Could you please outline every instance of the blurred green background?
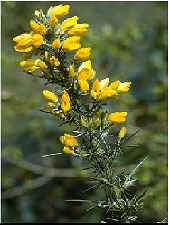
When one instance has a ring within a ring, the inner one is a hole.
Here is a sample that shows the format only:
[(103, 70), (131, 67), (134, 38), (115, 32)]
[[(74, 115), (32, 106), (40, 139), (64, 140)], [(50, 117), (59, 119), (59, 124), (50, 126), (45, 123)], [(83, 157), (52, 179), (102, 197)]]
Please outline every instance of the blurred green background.
[(2, 101), (2, 222), (70, 222), (74, 223), (83, 222), (98, 222), (102, 217), (102, 211), (96, 210), (86, 213), (87, 204), (65, 202), (66, 199), (99, 199), (101, 193), (96, 190), (83, 193), (86, 188), (90, 187), (90, 183), (83, 178), (83, 174), (80, 170), (83, 166), (81, 162), (67, 155), (63, 156), (42, 158), (43, 155), (62, 151), (62, 147), (57, 138), (70, 127), (57, 128), (58, 123), (53, 117), (38, 111), (45, 104), (41, 92), (45, 84), (40, 80), (23, 73), (18, 64), (21, 59), (21, 55), (13, 50), (14, 43), (11, 38), (29, 30), (29, 22), (35, 10), (42, 8), (44, 12), (51, 6), (67, 3), (71, 5), (71, 12), (68, 16), (80, 16), (80, 23), (90, 23), (89, 32), (83, 38), (84, 46), (92, 47), (92, 61), (100, 79), (107, 76), (112, 80), (132, 81), (132, 88), (130, 93), (122, 95), (117, 102), (109, 101), (110, 111), (120, 109), (129, 113), (127, 125), (130, 133), (131, 126), (137, 127), (141, 130), (134, 141), (139, 143), (139, 148), (130, 151), (125, 154), (123, 165), (135, 165), (148, 154), (147, 159), (137, 173), (137, 177), (141, 186), (149, 188), (146, 195), (144, 209), (141, 213), (140, 222), (151, 222), (160, 221), (167, 217), (167, 2), (122, 2), (45, 2), (26, 2), (2, 1), (1, 5), (2, 17), (2, 85), (1, 89)]

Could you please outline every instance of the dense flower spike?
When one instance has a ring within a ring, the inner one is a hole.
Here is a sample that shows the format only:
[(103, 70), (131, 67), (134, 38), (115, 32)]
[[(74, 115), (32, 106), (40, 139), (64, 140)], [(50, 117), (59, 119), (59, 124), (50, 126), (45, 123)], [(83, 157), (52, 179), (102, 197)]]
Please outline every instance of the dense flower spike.
[[(114, 159), (116, 163), (121, 151), (122, 145), (129, 138), (124, 138), (127, 132), (126, 127), (122, 127), (118, 134), (116, 131), (116, 138), (112, 137), (115, 132), (111, 132), (114, 127), (120, 126), (120, 124), (126, 122), (127, 112), (116, 112), (110, 113), (106, 107), (108, 98), (114, 102), (118, 95), (129, 91), (131, 86), (131, 82), (110, 81), (108, 77), (104, 79), (95, 78), (96, 73), (90, 58), (91, 52), (91, 48), (82, 46), (81, 41), (82, 36), (88, 31), (89, 23), (77, 24), (79, 19), (76, 15), (65, 19), (61, 18), (67, 15), (70, 9), (70, 5), (60, 5), (50, 7), (46, 15), (42, 10), (36, 10), (34, 14), (34, 18), (29, 21), (30, 32), (19, 35), (13, 38), (15, 44), (14, 49), (18, 52), (22, 52), (23, 60), (19, 63), (26, 73), (31, 74), (45, 80), (47, 85), (52, 85), (54, 92), (45, 89), (41, 92), (47, 103), (41, 111), (49, 113), (62, 122), (61, 124), (68, 124), (75, 129), (73, 132), (76, 136), (66, 133), (60, 137), (60, 141), (64, 145), (63, 152), (86, 160), (90, 164), (89, 168), (92, 168), (94, 176), (100, 187), (104, 187), (106, 194), (106, 200), (104, 205), (102, 205), (104, 201), (98, 202), (96, 206), (100, 206), (113, 216), (116, 208), (116, 216), (112, 221), (122, 222), (117, 220), (118, 216), (126, 217), (125, 210), (129, 210), (127, 214), (127, 218), (135, 218), (130, 215), (132, 203), (128, 206), (127, 199), (122, 200), (122, 196), (125, 196), (124, 188), (126, 184), (122, 183), (121, 178), (118, 173), (114, 177)], [(120, 181), (121, 189), (116, 186), (116, 179)], [(123, 179), (126, 181), (128, 176)], [(133, 181), (128, 180), (129, 183)], [(118, 194), (117, 190), (121, 193)]]

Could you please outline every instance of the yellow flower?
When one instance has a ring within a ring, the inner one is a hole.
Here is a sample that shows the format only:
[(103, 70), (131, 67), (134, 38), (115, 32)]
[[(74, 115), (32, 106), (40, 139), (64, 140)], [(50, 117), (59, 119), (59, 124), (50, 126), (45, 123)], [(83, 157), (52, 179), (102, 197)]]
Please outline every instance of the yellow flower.
[(65, 31), (69, 30), (70, 29), (76, 25), (77, 24), (77, 20), (80, 19), (76, 16), (69, 18), (63, 21), (61, 25), (61, 28)]
[(77, 139), (73, 136), (69, 134), (66, 134), (65, 132), (64, 136), (62, 136), (61, 135), (60, 140), (62, 143), (63, 144), (68, 147), (74, 147), (78, 146), (78, 144)]
[(38, 59), (35, 60), (31, 59), (27, 59), (29, 60), (22, 61), (20, 62), (20, 66), (24, 67), (24, 70), (28, 72), (33, 72), (37, 69), (41, 68), (42, 69), (46, 69), (47, 67), (47, 65), (42, 60)]
[(52, 56), (50, 59), (50, 63), (52, 66), (56, 66), (56, 67), (60, 65), (60, 63), (57, 57), (56, 59), (55, 56)]
[(72, 65), (70, 65), (68, 69), (69, 73), (70, 78), (71, 77), (75, 77), (76, 73), (75, 75), (74, 68), (74, 66)]
[(95, 72), (92, 68), (91, 61), (89, 60), (84, 62), (83, 62), (79, 68), (78, 71), (78, 80), (85, 80), (89, 79), (89, 80), (93, 78), (95, 76)]
[(39, 24), (37, 23), (33, 20), (30, 21), (30, 26), (32, 30), (36, 33), (38, 33), (42, 35), (45, 35), (47, 31), (47, 29), (44, 24)]
[(117, 91), (113, 89), (109, 86), (108, 87), (109, 82), (109, 78), (105, 78), (107, 79), (104, 79), (100, 81), (97, 79), (93, 84), (93, 86), (91, 92), (91, 96), (96, 99), (101, 100), (105, 100), (103, 99), (109, 98), (115, 95), (117, 95)]
[(13, 41), (17, 42), (16, 46), (14, 46), (15, 50), (19, 52), (23, 52), (24, 53), (32, 51), (33, 47), (32, 46), (36, 47), (37, 48), (41, 45), (43, 44), (43, 39), (42, 35), (38, 34), (28, 34), (24, 33), (26, 34), (22, 34), (13, 38)]
[(55, 39), (52, 44), (53, 47), (57, 49), (59, 49), (61, 46), (60, 39)]
[(36, 47), (36, 48), (40, 47), (43, 43), (43, 36), (39, 34), (33, 34), (32, 37), (32, 45)]
[(75, 36), (67, 38), (64, 42), (63, 47), (65, 50), (70, 51), (78, 49), (81, 47), (80, 41), (80, 37), (78, 36)]
[(47, 13), (47, 14), (50, 18), (50, 24), (53, 25), (58, 22), (58, 17), (67, 15), (69, 12), (70, 6), (68, 5), (57, 5), (59, 6), (51, 7), (50, 7)]
[(89, 85), (87, 81), (85, 80), (79, 80), (79, 84), (82, 92), (85, 92), (89, 90)]
[(61, 109), (62, 109), (64, 113), (70, 110), (71, 108), (70, 99), (69, 95), (65, 90), (64, 92), (61, 99)]
[(130, 88), (131, 82), (125, 82), (121, 83), (121, 81), (117, 89), (117, 90), (119, 93), (124, 92), (128, 92)]
[(92, 48), (82, 48), (80, 49), (76, 52), (76, 53), (74, 57), (76, 59), (82, 60), (83, 61), (88, 59), (90, 55), (91, 49)]
[(114, 113), (110, 113), (108, 117), (109, 121), (113, 123), (122, 123), (126, 121), (127, 113), (128, 112), (116, 112)]
[(70, 154), (75, 155), (74, 148), (64, 146), (66, 147), (63, 148), (63, 152), (67, 154)]
[(126, 127), (122, 127), (120, 130), (118, 137), (119, 135), (119, 139), (124, 138), (127, 132), (126, 129)]
[(41, 61), (43, 60), (38, 59), (36, 60), (35, 61), (35, 66), (37, 66), (42, 69), (46, 69), (47, 67), (48, 66), (44, 63), (46, 62)]
[(33, 72), (38, 69), (40, 69), (38, 68), (40, 67), (35, 65), (35, 60), (31, 59), (27, 59), (29, 60), (22, 61), (20, 62), (20, 66), (24, 67), (24, 70), (28, 72)]
[(19, 52), (23, 52), (24, 53), (32, 51), (32, 35), (30, 34), (25, 34), (27, 33), (23, 34), (22, 34), (13, 38), (13, 42), (14, 40), (17, 44), (14, 47), (15, 50)]
[(69, 33), (67, 34), (74, 35), (82, 35), (86, 33), (89, 26), (89, 24), (77, 24), (67, 32)]
[(103, 88), (98, 98), (99, 100), (103, 100), (114, 96), (117, 95), (117, 91), (114, 90), (108, 87), (104, 88)]
[(100, 81), (98, 79), (93, 83), (93, 87), (91, 88), (95, 91), (99, 91), (102, 90), (102, 89), (107, 87), (109, 83), (109, 78), (106, 78)]
[(119, 86), (120, 82), (119, 80), (112, 82), (109, 87), (115, 90), (117, 90), (118, 86)]
[(47, 90), (43, 90), (43, 95), (44, 97), (47, 101), (55, 103), (58, 102), (58, 96), (53, 93), (53, 92)]

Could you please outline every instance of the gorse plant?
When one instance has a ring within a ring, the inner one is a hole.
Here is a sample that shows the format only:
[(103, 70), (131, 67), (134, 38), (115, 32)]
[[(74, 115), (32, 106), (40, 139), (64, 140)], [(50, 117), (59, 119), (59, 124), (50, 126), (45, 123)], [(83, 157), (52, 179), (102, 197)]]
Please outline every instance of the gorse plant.
[(52, 84), (56, 91), (51, 91), (46, 89), (41, 92), (48, 104), (41, 111), (52, 114), (56, 119), (62, 121), (61, 125), (68, 123), (73, 127), (72, 133), (65, 133), (59, 138), (63, 146), (63, 152), (56, 153), (56, 155), (66, 153), (80, 158), (88, 164), (88, 171), (95, 184), (92, 188), (101, 188), (105, 194), (104, 200), (88, 201), (91, 209), (98, 207), (104, 209), (105, 218), (102, 219), (106, 222), (133, 222), (137, 220), (139, 211), (143, 204), (143, 199), (145, 192), (138, 195), (136, 185), (135, 173), (141, 162), (132, 172), (122, 168), (120, 161), (120, 157), (124, 150), (129, 149), (128, 142), (135, 134), (129, 136), (126, 127), (122, 125), (126, 122), (128, 112), (109, 112), (106, 104), (108, 99), (116, 99), (123, 93), (128, 92), (131, 86), (131, 82), (122, 82), (118, 80), (110, 82), (108, 77), (100, 81), (97, 77), (90, 58), (91, 48), (87, 47), (82, 47), (80, 41), (80, 36), (86, 34), (89, 24), (78, 24), (79, 17), (75, 16), (59, 22), (60, 18), (68, 14), (70, 9), (70, 5), (59, 5), (54, 7), (50, 7), (46, 15), (40, 10), (35, 11), (33, 20), (30, 21), (30, 25), (31, 31), (12, 38), (16, 44), (14, 47), (16, 51), (22, 53), (24, 60), (19, 63), (26, 73), (46, 80), (46, 84)]

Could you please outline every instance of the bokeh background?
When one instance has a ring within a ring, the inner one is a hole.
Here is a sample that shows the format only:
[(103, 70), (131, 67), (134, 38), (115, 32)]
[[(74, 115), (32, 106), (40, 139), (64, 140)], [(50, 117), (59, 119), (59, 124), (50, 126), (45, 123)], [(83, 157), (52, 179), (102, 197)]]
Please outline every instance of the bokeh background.
[(109, 101), (110, 110), (121, 109), (129, 112), (127, 126), (131, 129), (140, 128), (137, 138), (139, 147), (127, 153), (123, 163), (127, 166), (134, 166), (148, 155), (147, 159), (137, 173), (137, 177), (141, 186), (148, 188), (145, 200), (144, 209), (141, 213), (140, 222), (151, 222), (160, 221), (167, 217), (167, 2), (144, 2), (140, 1), (136, 2), (92, 2), (46, 2), (25, 2), (3, 1), (2, 6), (2, 75), (1, 80), (2, 108), (2, 222), (70, 222), (74, 223), (83, 222), (98, 222), (102, 217), (102, 212), (98, 210), (86, 212), (87, 205), (82, 203), (75, 203), (66, 202), (67, 199), (100, 199), (100, 193), (96, 190), (83, 193), (90, 185), (80, 170), (83, 166), (81, 162), (76, 160), (69, 156), (56, 156), (42, 158), (43, 155), (62, 151), (62, 146), (57, 139), (68, 127), (57, 128), (57, 123), (53, 117), (38, 111), (45, 104), (41, 92), (44, 87), (44, 82), (25, 74), (18, 65), (21, 59), (21, 55), (13, 50), (13, 43), (12, 38), (29, 30), (29, 21), (33, 14), (34, 10), (42, 8), (45, 12), (51, 6), (67, 3), (71, 5), (71, 12), (69, 16), (79, 15), (81, 24), (86, 22), (90, 24), (89, 32), (83, 38), (84, 46), (92, 47), (92, 61), (100, 79), (107, 76), (112, 80), (132, 81), (132, 88), (130, 93), (124, 94), (118, 102)]

